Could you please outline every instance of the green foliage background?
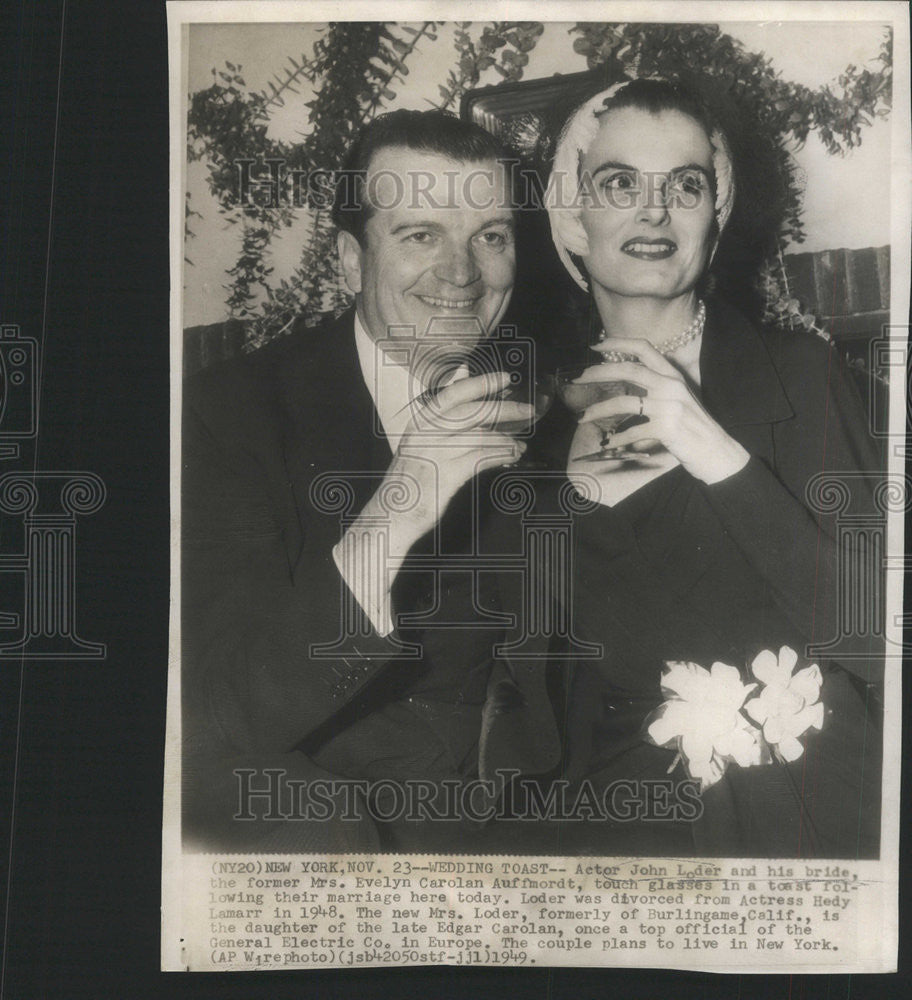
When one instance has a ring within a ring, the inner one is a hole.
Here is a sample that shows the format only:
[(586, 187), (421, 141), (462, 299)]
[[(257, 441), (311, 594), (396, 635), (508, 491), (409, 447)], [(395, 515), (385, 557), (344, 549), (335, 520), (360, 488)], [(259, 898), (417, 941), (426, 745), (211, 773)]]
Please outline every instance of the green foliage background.
[[(262, 344), (281, 333), (299, 314), (315, 323), (324, 312), (341, 312), (350, 300), (335, 267), (334, 228), (325, 208), (297, 208), (287, 202), (274, 207), (238, 199), (238, 160), (283, 160), (287, 171), (332, 170), (340, 166), (353, 138), (364, 124), (390, 107), (420, 45), (440, 45), (439, 108), (457, 111), (462, 94), (478, 85), (481, 75), (491, 69), (506, 82), (520, 81), (545, 28), (540, 22), (457, 22), (452, 49), (444, 48), (439, 35), (440, 21), (411, 25), (392, 22), (331, 22), (319, 33), (311, 51), (281, 67), (262, 92), (248, 89), (240, 66), (229, 63), (213, 73), (212, 85), (189, 96), (188, 158), (206, 163), (208, 185), (227, 223), (241, 228), (241, 250), (229, 274), (227, 306), (231, 317), (246, 321), (250, 347)], [(726, 92), (779, 149), (778, 165), (789, 190), (781, 224), (780, 243), (756, 275), (769, 320), (814, 328), (814, 320), (789, 295), (781, 258), (781, 242), (802, 242), (801, 192), (786, 148), (815, 133), (833, 156), (860, 145), (864, 128), (889, 113), (891, 97), (891, 39), (886, 36), (872, 69), (848, 65), (835, 83), (814, 89), (781, 78), (765, 55), (753, 52), (713, 24), (651, 24), (577, 23), (571, 27), (574, 50), (609, 80), (628, 75), (690, 76), (696, 67)], [(291, 277), (275, 280), (270, 262), (271, 241), (303, 212), (309, 213), (309, 233)], [(295, 100), (303, 83), (316, 94), (306, 103), (308, 131), (296, 142), (278, 142), (267, 134), (271, 115), (287, 101)], [(195, 213), (188, 199), (186, 212), (187, 240), (192, 240)]]

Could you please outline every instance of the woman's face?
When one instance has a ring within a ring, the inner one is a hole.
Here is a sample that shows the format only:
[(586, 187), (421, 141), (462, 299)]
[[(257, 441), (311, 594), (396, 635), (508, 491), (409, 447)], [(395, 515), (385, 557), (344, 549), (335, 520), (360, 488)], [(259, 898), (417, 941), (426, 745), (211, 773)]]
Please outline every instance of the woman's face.
[(603, 115), (598, 133), (582, 159), (582, 223), (588, 242), (588, 253), (582, 256), (598, 296), (598, 290), (626, 296), (648, 296), (673, 299), (692, 290), (705, 268), (714, 233), (714, 190), (711, 146), (703, 127), (689, 116), (673, 110), (655, 114), (635, 108), (621, 108)]

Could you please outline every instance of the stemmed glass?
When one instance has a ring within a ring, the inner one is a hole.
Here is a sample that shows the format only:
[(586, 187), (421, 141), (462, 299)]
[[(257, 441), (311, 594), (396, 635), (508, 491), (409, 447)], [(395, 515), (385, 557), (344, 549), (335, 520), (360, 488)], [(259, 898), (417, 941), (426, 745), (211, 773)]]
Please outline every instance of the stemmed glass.
[[(497, 399), (505, 401), (530, 405), (533, 409), (532, 414), (525, 418), (497, 420), (494, 425), (498, 431), (506, 434), (530, 437), (535, 424), (548, 412), (557, 393), (554, 375), (544, 374), (534, 376), (512, 372), (510, 384), (497, 394)], [(510, 467), (520, 470), (529, 470), (538, 468), (542, 465), (525, 453)]]
[[(476, 418), (481, 421), (480, 425), (494, 429), (506, 435), (522, 438), (530, 438), (534, 426), (549, 410), (556, 396), (555, 377), (549, 374), (534, 375), (513, 371), (508, 384), (493, 394), (476, 401)], [(532, 408), (532, 412), (520, 417), (504, 413), (503, 403), (522, 404)], [(512, 468), (534, 468), (539, 464), (523, 456), (512, 464)], [(418, 399), (423, 405), (433, 401), (440, 389), (426, 390)]]
[(528, 418), (495, 420), (497, 430), (510, 435), (521, 434), (529, 434), (534, 426), (549, 410), (555, 397), (556, 391), (554, 376), (546, 374), (534, 376), (512, 371), (509, 384), (497, 393), (496, 399), (533, 406), (533, 412)]
[[(631, 382), (617, 379), (611, 375), (611, 363), (594, 363), (559, 368), (555, 376), (557, 391), (565, 405), (578, 418), (591, 406), (600, 401), (619, 396), (646, 396), (646, 390)], [(610, 435), (618, 430), (620, 426), (633, 419), (636, 415), (621, 414), (602, 417), (594, 421), (601, 432), (599, 451), (583, 456), (578, 460), (628, 460), (633, 456), (612, 454), (610, 450)], [(581, 374), (596, 366), (605, 369), (604, 379), (580, 381)]]

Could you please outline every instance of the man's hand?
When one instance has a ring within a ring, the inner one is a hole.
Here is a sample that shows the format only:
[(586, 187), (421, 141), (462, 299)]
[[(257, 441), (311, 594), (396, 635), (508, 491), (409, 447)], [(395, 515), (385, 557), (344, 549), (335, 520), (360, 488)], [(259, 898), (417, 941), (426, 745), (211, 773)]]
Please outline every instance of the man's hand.
[[(417, 405), (380, 489), (368, 504), (368, 514), (389, 513), (391, 518), (391, 554), (405, 555), (412, 544), (438, 523), (451, 499), (465, 483), (485, 469), (513, 464), (525, 451), (527, 445), (496, 428), (509, 423), (524, 422), (530, 427), (533, 416), (533, 406), (498, 398), (498, 393), (509, 385), (509, 375), (499, 371), (458, 380)], [(391, 488), (398, 484), (411, 490), (415, 498), (415, 504), (407, 511), (389, 512), (375, 506), (375, 501), (383, 505), (384, 487)]]
[[(334, 551), (336, 561), (348, 585), (380, 634), (387, 634), (392, 628), (389, 617), (389, 588), (413, 544), (437, 524), (457, 491), (469, 480), (486, 469), (509, 465), (519, 460), (527, 445), (496, 428), (501, 425), (531, 426), (535, 411), (531, 405), (502, 399), (497, 395), (510, 384), (510, 375), (498, 371), (459, 380), (429, 397), (413, 402), (414, 412), (382, 483)], [(388, 549), (380, 544), (380, 534), (389, 538)]]

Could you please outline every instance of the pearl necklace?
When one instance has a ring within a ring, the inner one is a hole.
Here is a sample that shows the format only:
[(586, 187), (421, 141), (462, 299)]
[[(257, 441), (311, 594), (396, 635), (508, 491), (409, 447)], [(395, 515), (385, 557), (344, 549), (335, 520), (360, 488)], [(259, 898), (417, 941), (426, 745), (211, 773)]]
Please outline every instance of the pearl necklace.
[[(697, 312), (692, 322), (685, 330), (656, 346), (656, 350), (663, 356), (668, 356), (702, 335), (705, 324), (706, 312), (705, 303), (700, 300)], [(623, 352), (610, 350), (601, 352), (603, 361), (609, 363), (636, 360), (636, 356)], [(600, 344), (607, 339), (604, 330), (599, 340)]]

